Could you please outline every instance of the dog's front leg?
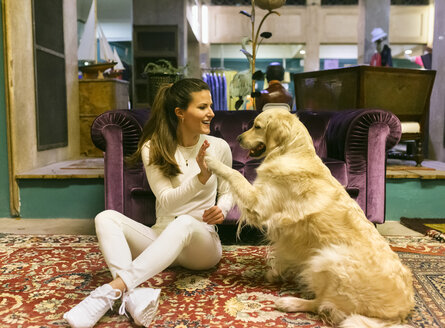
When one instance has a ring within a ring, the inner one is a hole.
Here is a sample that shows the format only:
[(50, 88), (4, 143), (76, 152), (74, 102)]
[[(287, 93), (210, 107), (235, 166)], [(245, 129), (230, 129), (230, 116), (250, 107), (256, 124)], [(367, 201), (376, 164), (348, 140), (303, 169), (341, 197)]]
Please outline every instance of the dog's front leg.
[(235, 196), (242, 206), (246, 208), (254, 208), (257, 200), (257, 196), (255, 192), (255, 189), (252, 185), (240, 172), (229, 167), (215, 158), (211, 156), (206, 156), (205, 160), (209, 169), (215, 174), (229, 183), (231, 191)]

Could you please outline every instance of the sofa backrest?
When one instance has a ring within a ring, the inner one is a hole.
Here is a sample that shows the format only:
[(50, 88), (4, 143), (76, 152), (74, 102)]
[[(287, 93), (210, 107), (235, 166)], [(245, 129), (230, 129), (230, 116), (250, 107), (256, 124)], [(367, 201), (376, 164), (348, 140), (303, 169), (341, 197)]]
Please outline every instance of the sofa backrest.
[[(237, 140), (237, 136), (249, 129), (252, 125), (255, 118), (260, 112), (254, 111), (215, 111), (215, 116), (212, 121), (210, 134), (214, 136), (222, 138), (228, 142), (232, 151), (233, 161), (233, 167), (243, 173), (250, 182), (256, 176), (255, 169), (262, 160), (259, 160), (250, 158), (247, 151), (241, 148)], [(329, 113), (322, 115), (319, 113), (310, 111), (298, 112), (298, 117), (308, 130), (313, 140), (316, 153), (322, 158), (327, 157), (327, 150), (325, 137), (330, 117)]]
[(215, 116), (212, 121), (210, 134), (216, 137), (222, 138), (227, 141), (232, 151), (233, 163), (233, 168), (239, 170), (251, 183), (256, 177), (256, 169), (261, 161), (262, 160), (254, 159), (248, 156), (248, 151), (240, 147), (237, 138), (240, 134), (248, 130), (252, 126), (254, 119), (259, 113), (255, 111), (215, 111)]
[(300, 120), (305, 126), (308, 130), (312, 138), (317, 155), (321, 158), (325, 158), (328, 157), (327, 150), (326, 138), (326, 134), (328, 129), (329, 121), (333, 113), (324, 113), (308, 111), (301, 111), (296, 114)]

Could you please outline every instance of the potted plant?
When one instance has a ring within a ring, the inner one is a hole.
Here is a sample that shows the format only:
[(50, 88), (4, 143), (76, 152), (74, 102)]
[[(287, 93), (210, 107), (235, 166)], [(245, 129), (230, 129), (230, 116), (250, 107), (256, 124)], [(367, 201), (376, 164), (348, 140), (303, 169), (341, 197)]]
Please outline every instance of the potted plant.
[(155, 62), (151, 62), (146, 65), (144, 69), (143, 75), (147, 78), (148, 96), (148, 100), (151, 107), (157, 92), (160, 86), (167, 83), (173, 83), (182, 78), (184, 73), (185, 68), (181, 67), (177, 68), (172, 65), (171, 62), (165, 59), (160, 59)]

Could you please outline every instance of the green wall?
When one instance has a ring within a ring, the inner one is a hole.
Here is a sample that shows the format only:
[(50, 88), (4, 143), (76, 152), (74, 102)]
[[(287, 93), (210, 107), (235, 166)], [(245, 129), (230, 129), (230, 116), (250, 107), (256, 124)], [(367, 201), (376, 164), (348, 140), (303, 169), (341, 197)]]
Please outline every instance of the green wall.
[(6, 113), (5, 90), (4, 58), (3, 38), (2, 9), (0, 5), (0, 217), (10, 217), (9, 200), (9, 186), (8, 163), (7, 136)]
[(100, 212), (104, 210), (104, 184), (103, 179), (23, 179), (18, 181), (20, 192), (21, 207), (20, 216), (23, 218), (93, 218)]
[(386, 184), (386, 220), (398, 221), (400, 217), (419, 218), (445, 218), (445, 180), (397, 179), (387, 179)]

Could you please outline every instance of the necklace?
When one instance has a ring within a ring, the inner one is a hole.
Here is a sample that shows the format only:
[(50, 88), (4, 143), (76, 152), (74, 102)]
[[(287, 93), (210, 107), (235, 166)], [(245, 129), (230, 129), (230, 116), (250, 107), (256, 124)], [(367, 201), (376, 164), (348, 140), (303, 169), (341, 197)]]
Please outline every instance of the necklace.
[(179, 151), (185, 161), (187, 168), (189, 165), (189, 160), (195, 158), (196, 156), (196, 145), (190, 147), (178, 146)]
[(193, 146), (188, 146), (186, 147), (178, 144), (177, 148), (181, 154), (184, 160), (187, 167), (189, 166), (189, 160), (196, 158), (197, 155), (200, 147), (202, 143), (201, 140), (202, 136), (199, 136), (198, 140), (196, 142)]

